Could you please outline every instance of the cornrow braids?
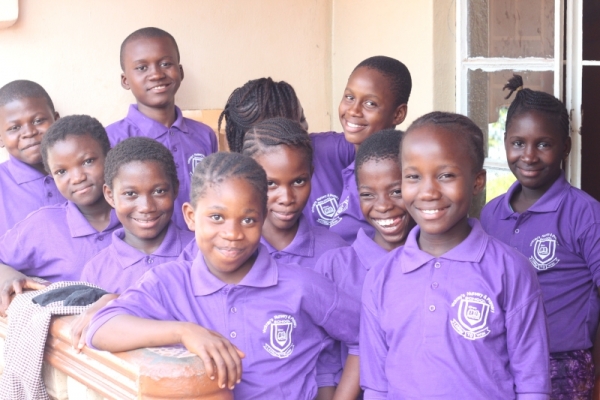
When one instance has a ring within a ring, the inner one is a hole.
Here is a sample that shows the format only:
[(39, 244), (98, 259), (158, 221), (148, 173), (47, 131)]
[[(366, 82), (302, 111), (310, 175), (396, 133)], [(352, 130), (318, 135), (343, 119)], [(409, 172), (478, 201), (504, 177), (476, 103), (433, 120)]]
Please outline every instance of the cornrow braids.
[(535, 91), (527, 88), (523, 88), (523, 80), (521, 76), (514, 74), (513, 76), (503, 88), (503, 90), (508, 89), (509, 93), (504, 99), (509, 99), (514, 92), (517, 92), (514, 99), (509, 108), (507, 113), (505, 131), (508, 131), (510, 124), (515, 117), (527, 112), (535, 111), (540, 113), (552, 120), (559, 129), (559, 133), (564, 141), (569, 137), (570, 127), (569, 115), (567, 109), (561, 101), (552, 95), (541, 91)]
[(149, 161), (158, 163), (171, 182), (171, 185), (175, 193), (179, 185), (179, 181), (177, 175), (176, 167), (172, 153), (163, 145), (157, 141), (153, 139), (145, 137), (131, 137), (119, 143), (108, 152), (105, 162), (104, 170), (105, 180), (105, 184), (112, 189), (114, 179), (117, 175), (121, 167), (130, 163), (138, 161), (143, 162)]
[(364, 60), (356, 66), (353, 72), (362, 67), (370, 68), (376, 70), (386, 77), (389, 81), (390, 87), (395, 98), (396, 102), (395, 107), (408, 103), (412, 88), (412, 82), (411, 75), (407, 67), (403, 63), (396, 59), (385, 56), (374, 56)]
[(46, 91), (42, 86), (35, 82), (27, 80), (15, 80), (7, 84), (0, 88), (0, 108), (13, 101), (28, 98), (41, 98), (45, 100), (52, 113), (55, 113), (54, 105), (50, 97)]
[(238, 178), (246, 180), (255, 190), (257, 196), (259, 196), (264, 211), (266, 211), (267, 203), (267, 179), (265, 171), (255, 160), (248, 156), (237, 153), (225, 152), (218, 152), (210, 155), (204, 159), (196, 168), (193, 174), (192, 179), (190, 196), (191, 204), (195, 207), (199, 198), (204, 195), (208, 186), (216, 186), (231, 178)]
[(268, 119), (256, 124), (246, 133), (243, 144), (242, 153), (253, 158), (266, 152), (270, 147), (283, 145), (291, 147), (303, 152), (305, 158), (311, 167), (313, 160), (313, 147), (309, 136), (299, 123), (282, 117)]
[[(424, 115), (413, 122), (406, 131), (405, 136), (416, 129), (428, 125), (432, 125), (439, 126), (445, 129), (447, 133), (452, 135), (458, 140), (462, 139), (468, 147), (474, 172), (478, 172), (483, 168), (484, 158), (484, 142), (483, 133), (479, 127), (470, 119), (463, 115), (447, 112), (436, 111)], [(402, 147), (402, 140), (400, 146), (400, 152)]]
[(96, 119), (87, 115), (71, 115), (59, 119), (50, 127), (44, 135), (41, 142), (40, 149), (44, 166), (46, 171), (50, 171), (48, 163), (48, 155), (49, 149), (53, 147), (57, 142), (65, 140), (69, 136), (79, 136), (90, 135), (100, 146), (105, 157), (110, 149), (110, 143), (106, 131), (100, 122)]
[(283, 117), (301, 122), (304, 117), (301, 105), (292, 86), (284, 81), (276, 82), (269, 77), (249, 81), (241, 87), (234, 90), (228, 99), (224, 109), (218, 120), (218, 131), (221, 131), (221, 123), (224, 119), (226, 123), (226, 137), (230, 151), (240, 153), (243, 147), (244, 136), (249, 129), (255, 124), (266, 119), (277, 117)]
[(165, 37), (171, 40), (176, 51), (177, 57), (177, 62), (180, 62), (180, 54), (177, 43), (174, 37), (169, 33), (159, 28), (153, 27), (146, 27), (137, 30), (132, 33), (125, 38), (121, 45), (120, 50), (120, 65), (123, 71), (124, 67), (125, 51), (126, 47), (129, 42), (142, 38), (161, 38)]
[(384, 129), (370, 136), (362, 143), (357, 152), (355, 163), (355, 178), (358, 184), (358, 172), (364, 163), (373, 160), (377, 161), (389, 159), (399, 164), (399, 149), (403, 131), (392, 129)]

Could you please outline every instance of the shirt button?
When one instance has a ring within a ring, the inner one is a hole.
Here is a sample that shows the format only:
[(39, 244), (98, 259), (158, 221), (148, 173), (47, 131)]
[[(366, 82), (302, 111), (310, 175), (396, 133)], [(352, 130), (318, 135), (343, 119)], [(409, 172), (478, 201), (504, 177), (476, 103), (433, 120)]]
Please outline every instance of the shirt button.
[(441, 266), (442, 265), (438, 262), (437, 261), (434, 265), (434, 267), (439, 269)]
[(281, 255), (279, 254), (275, 254), (274, 257), (276, 259), (280, 259), (281, 257)]
[(148, 257), (147, 259), (147, 263), (153, 263), (154, 260), (152, 259), (154, 258)]
[(231, 313), (236, 313), (237, 312), (237, 308), (235, 307), (233, 307), (230, 309)]
[(517, 227), (517, 230), (516, 228), (514, 232), (517, 234), (519, 233), (519, 229)]
[(47, 196), (48, 194), (48, 197), (53, 197), (53, 193), (52, 192), (48, 192)]
[(234, 331), (233, 330), (230, 334), (231, 339), (232, 338), (236, 338), (237, 336), (236, 332)]
[(174, 132), (173, 131), (169, 131), (170, 135), (173, 136), (174, 134)]
[(172, 149), (173, 152), (177, 152), (177, 148), (175, 145)]
[(99, 236), (98, 239), (99, 241), (103, 241), (104, 237), (105, 236)]
[(433, 282), (431, 286), (433, 287), (431, 288), (437, 289), (439, 285), (437, 282)]
[(429, 307), (429, 311), (433, 312), (434, 310), (435, 312), (436, 307), (434, 305), (430, 305)]

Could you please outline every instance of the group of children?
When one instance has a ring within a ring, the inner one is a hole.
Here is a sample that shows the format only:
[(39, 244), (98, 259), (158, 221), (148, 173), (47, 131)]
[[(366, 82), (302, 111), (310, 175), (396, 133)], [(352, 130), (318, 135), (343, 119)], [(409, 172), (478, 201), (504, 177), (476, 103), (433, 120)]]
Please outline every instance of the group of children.
[(6, 315), (12, 295), (45, 287), (45, 281), (87, 281), (109, 291), (72, 324), (72, 343), (77, 352), (85, 346), (115, 352), (144, 347), (182, 345), (202, 359), (209, 376), (240, 399), (419, 399), (423, 398), (556, 399), (590, 399), (595, 377), (593, 348), (600, 314), (600, 203), (567, 182), (560, 167), (570, 152), (569, 119), (565, 107), (554, 96), (524, 88), (518, 75), (506, 87), (517, 94), (507, 115), (505, 142), (508, 164), (518, 180), (507, 192), (484, 207), (480, 222), (467, 216), (473, 197), (485, 190), (484, 133), (466, 116), (436, 111), (416, 119), (404, 133), (394, 128), (405, 119), (412, 85), (409, 71), (400, 61), (379, 55), (361, 62), (350, 75), (338, 111), (344, 132), (309, 133), (301, 104), (290, 84), (261, 77), (233, 91), (219, 120), (224, 120), (230, 152), (217, 152), (216, 135), (206, 125), (184, 118), (174, 99), (184, 75), (175, 38), (158, 28), (143, 28), (127, 36), (121, 47), (122, 86), (137, 98), (124, 119), (105, 128), (91, 116), (76, 115), (59, 118), (47, 93), (32, 81), (14, 81), (0, 88), (0, 142), (11, 158), (0, 166), (0, 314)]

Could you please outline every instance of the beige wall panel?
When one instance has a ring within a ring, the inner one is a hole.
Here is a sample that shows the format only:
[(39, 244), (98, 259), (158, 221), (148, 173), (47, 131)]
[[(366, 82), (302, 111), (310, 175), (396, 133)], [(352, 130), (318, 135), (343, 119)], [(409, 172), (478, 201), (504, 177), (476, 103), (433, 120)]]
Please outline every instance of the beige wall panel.
[(157, 26), (172, 33), (179, 44), (185, 77), (175, 101), (183, 109), (221, 109), (232, 90), (249, 80), (265, 76), (287, 81), (295, 87), (303, 103), (312, 130), (328, 130), (330, 122), (329, 111), (331, 103), (330, 61), (331, 47), (331, 0), (206, 0), (198, 1), (176, 0), (167, 2), (156, 0), (55, 0), (51, 1), (21, 0), (18, 20), (13, 26), (0, 30), (0, 46), (3, 61), (0, 65), (0, 86), (15, 79), (30, 79), (38, 82), (46, 88), (55, 102), (57, 110), (63, 115), (82, 113), (93, 115), (106, 124), (124, 117), (129, 103), (134, 101), (133, 96), (120, 87), (119, 47), (123, 39), (134, 30), (147, 26)]

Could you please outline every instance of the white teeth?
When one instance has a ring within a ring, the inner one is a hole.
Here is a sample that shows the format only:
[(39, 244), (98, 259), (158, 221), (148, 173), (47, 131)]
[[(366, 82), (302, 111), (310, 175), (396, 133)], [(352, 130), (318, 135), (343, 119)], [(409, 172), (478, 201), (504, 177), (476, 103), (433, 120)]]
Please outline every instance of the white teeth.
[(439, 209), (434, 209), (436, 210), (422, 210), (423, 213), (432, 215), (433, 214), (434, 214), (440, 211)]
[(362, 127), (362, 125), (354, 124), (350, 122), (347, 122), (347, 125), (352, 128), (357, 128)]
[(156, 90), (157, 89), (162, 89), (166, 86), (155, 86), (157, 87), (152, 88)]
[(393, 219), (382, 219), (378, 220), (374, 220), (379, 226), (384, 227), (388, 227), (392, 225), (394, 221)]

